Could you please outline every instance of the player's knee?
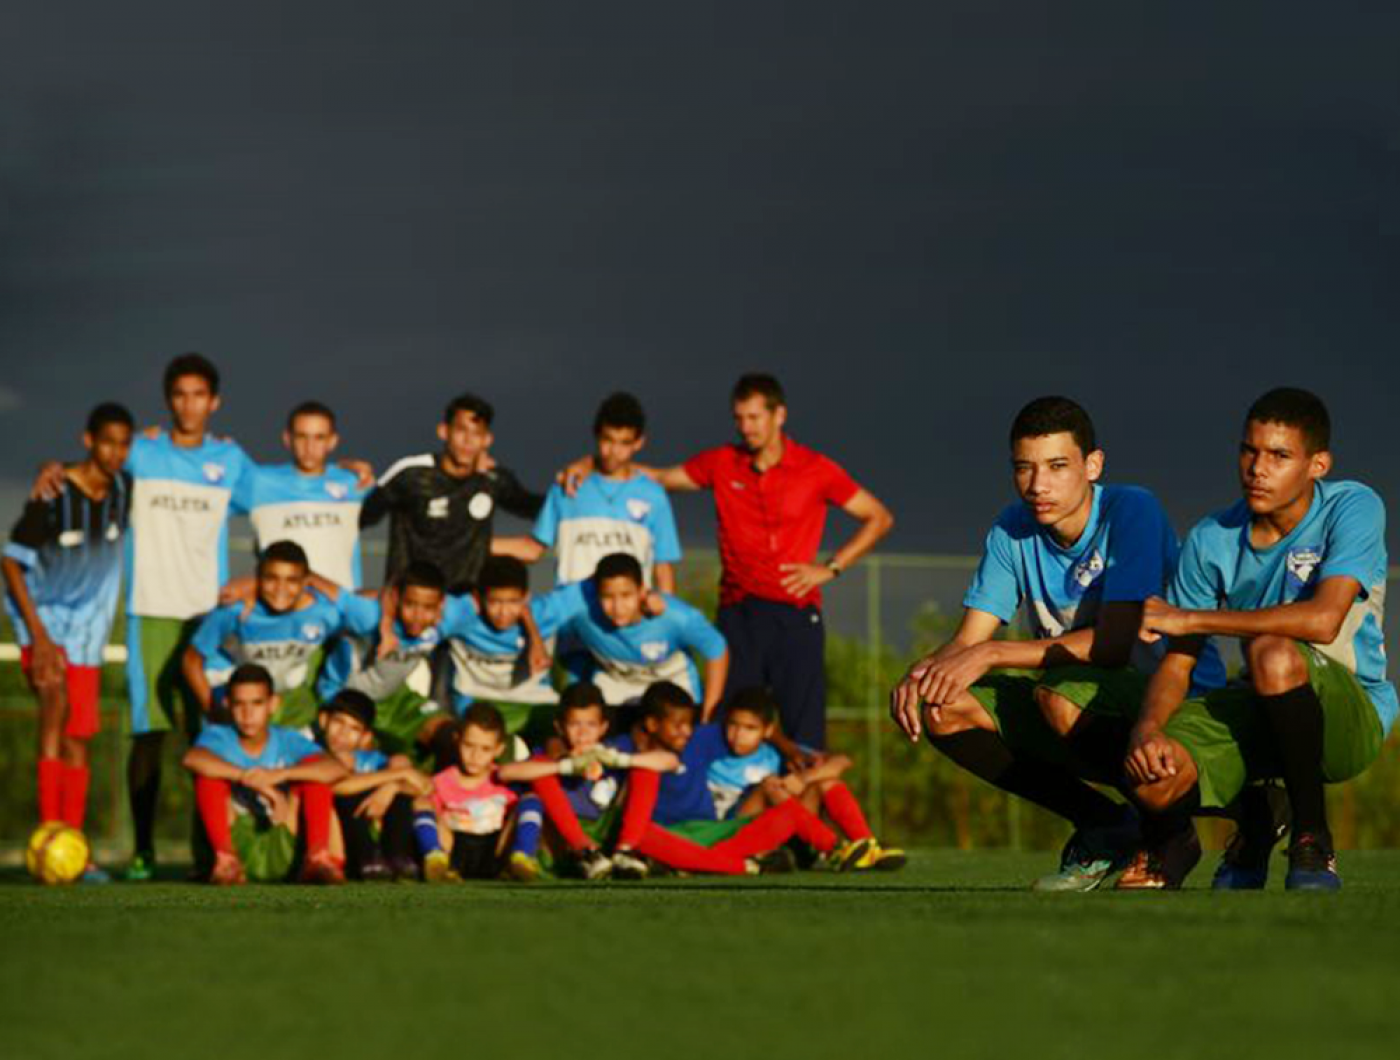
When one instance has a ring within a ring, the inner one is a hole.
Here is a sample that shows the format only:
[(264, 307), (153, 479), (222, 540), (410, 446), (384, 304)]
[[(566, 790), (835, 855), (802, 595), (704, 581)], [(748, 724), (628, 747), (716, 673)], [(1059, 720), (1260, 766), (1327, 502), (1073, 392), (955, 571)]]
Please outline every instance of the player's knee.
[(1276, 636), (1260, 636), (1250, 642), (1247, 651), (1250, 675), (1256, 690), (1266, 694), (1282, 692), (1307, 682), (1308, 674), (1306, 663), (1296, 643), (1288, 638)]
[(1061, 736), (1067, 736), (1080, 717), (1080, 708), (1062, 695), (1047, 687), (1037, 686), (1034, 693), (1035, 700), (1042, 716), (1048, 725)]
[(827, 757), (827, 763), (832, 768), (842, 772), (850, 769), (853, 763), (849, 757), (843, 754), (835, 754)]
[(1184, 793), (1176, 782), (1176, 778), (1167, 778), (1135, 789), (1134, 797), (1143, 809), (1152, 813), (1162, 813), (1172, 808), (1180, 799)]

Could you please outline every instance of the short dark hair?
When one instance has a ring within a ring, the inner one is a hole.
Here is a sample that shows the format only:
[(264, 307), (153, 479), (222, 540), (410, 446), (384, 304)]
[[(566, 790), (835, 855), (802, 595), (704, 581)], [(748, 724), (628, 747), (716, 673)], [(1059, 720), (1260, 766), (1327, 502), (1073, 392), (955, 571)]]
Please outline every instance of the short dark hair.
[(506, 728), (502, 715), (493, 705), (483, 702), (475, 702), (468, 707), (459, 721), (457, 734), (459, 742), (467, 728), (473, 726), (494, 734), (504, 743), (506, 738)]
[(268, 545), (260, 554), (258, 558), (257, 569), (260, 574), (267, 564), (275, 562), (287, 563), (298, 566), (304, 571), (309, 571), (309, 561), (305, 551), (301, 545), (293, 541), (287, 540), (279, 540)]
[(1009, 440), (1012, 447), (1021, 439), (1039, 437), (1060, 433), (1069, 433), (1085, 457), (1098, 448), (1093, 423), (1087, 412), (1073, 400), (1060, 396), (1044, 396), (1033, 400), (1021, 409), (1013, 421)]
[(767, 725), (776, 721), (778, 714), (778, 705), (775, 697), (769, 689), (762, 687), (748, 687), (738, 691), (731, 696), (725, 708), (726, 715), (739, 711), (756, 715)]
[(599, 435), (604, 428), (629, 428), (634, 430), (639, 437), (645, 433), (646, 421), (645, 413), (639, 399), (627, 392), (616, 392), (605, 399), (600, 405), (595, 416), (593, 431), (595, 436)]
[(446, 406), (443, 417), (443, 423), (450, 426), (457, 415), (462, 412), (469, 413), (484, 423), (487, 427), (491, 426), (494, 416), (494, 410), (492, 405), (484, 399), (468, 391), (457, 396)]
[(641, 699), (641, 712), (643, 717), (662, 718), (668, 710), (677, 709), (697, 710), (697, 706), (692, 696), (683, 688), (673, 682), (660, 681), (652, 684), (645, 691)]
[(1247, 415), (1246, 422), (1274, 423), (1298, 429), (1301, 433), (1309, 454), (1330, 450), (1330, 416), (1324, 402), (1312, 392), (1299, 388), (1281, 387), (1269, 391), (1254, 402)]
[(274, 681), (269, 671), (261, 665), (256, 663), (243, 663), (233, 670), (226, 684), (226, 691), (230, 694), (235, 686), (247, 684), (262, 684), (271, 695), (275, 690)]
[(442, 593), (446, 593), (446, 579), (440, 568), (427, 560), (416, 560), (409, 563), (397, 577), (397, 587), (402, 590), (412, 587), (426, 588)]
[(575, 711), (597, 708), (607, 717), (606, 703), (600, 689), (593, 682), (579, 681), (568, 686), (560, 696), (557, 717), (561, 723), (568, 714)]
[(286, 424), (288, 432), (293, 429), (296, 419), (305, 415), (312, 415), (324, 417), (328, 420), (334, 432), (336, 425), (336, 418), (334, 413), (328, 406), (321, 402), (313, 400), (308, 400), (302, 402), (293, 408), (288, 415)]
[(525, 593), (529, 591), (529, 572), (525, 564), (519, 559), (512, 556), (498, 555), (487, 558), (484, 562), (477, 580), (477, 588), (483, 595), (494, 589), (515, 589)]
[(87, 417), (85, 431), (95, 437), (107, 424), (116, 424), (123, 425), (134, 431), (134, 418), (128, 409), (123, 405), (113, 402), (104, 402), (93, 408)]
[(741, 376), (732, 389), (731, 401), (735, 403), (746, 400), (754, 396), (760, 396), (764, 398), (767, 405), (770, 409), (786, 405), (784, 390), (776, 377), (765, 373), (751, 373)]
[(625, 553), (612, 553), (599, 560), (594, 573), (595, 585), (612, 578), (625, 577), (630, 579), (640, 586), (644, 583), (642, 568), (638, 560), (632, 555)]
[(376, 717), (376, 707), (374, 701), (364, 692), (352, 689), (342, 689), (319, 709), (329, 715), (343, 714), (356, 719), (367, 729), (373, 729)]
[(187, 376), (198, 376), (204, 379), (209, 387), (211, 394), (218, 395), (220, 386), (220, 373), (213, 363), (199, 353), (189, 352), (175, 357), (165, 368), (163, 383), (165, 396), (168, 399), (177, 380)]

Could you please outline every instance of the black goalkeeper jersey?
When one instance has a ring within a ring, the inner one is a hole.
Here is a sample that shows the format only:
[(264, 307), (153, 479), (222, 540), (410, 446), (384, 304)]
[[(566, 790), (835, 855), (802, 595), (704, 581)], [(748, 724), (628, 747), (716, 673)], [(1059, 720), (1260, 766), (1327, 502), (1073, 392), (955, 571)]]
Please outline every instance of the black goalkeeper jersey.
[(533, 520), (543, 503), (543, 497), (524, 488), (512, 472), (500, 466), (462, 478), (451, 477), (441, 469), (439, 456), (430, 453), (402, 459), (388, 469), (362, 504), (360, 527), (373, 526), (387, 514), (391, 516), (385, 584), (393, 582), (410, 562), (422, 560), (434, 563), (444, 574), (450, 594), (470, 592), (489, 553), (493, 514), (498, 506), (519, 517)]

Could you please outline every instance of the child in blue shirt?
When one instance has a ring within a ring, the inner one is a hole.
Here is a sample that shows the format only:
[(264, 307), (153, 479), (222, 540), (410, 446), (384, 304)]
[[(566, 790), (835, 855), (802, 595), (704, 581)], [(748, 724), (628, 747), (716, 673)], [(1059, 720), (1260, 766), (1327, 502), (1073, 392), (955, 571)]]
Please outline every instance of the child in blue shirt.
[(271, 543), (259, 557), (256, 579), (256, 600), (250, 608), (241, 601), (222, 605), (203, 619), (185, 652), (183, 666), (184, 677), (205, 715), (220, 717), (215, 708), (222, 691), (217, 689), (232, 667), (245, 663), (261, 664), (272, 676), (281, 705), (273, 723), (288, 728), (307, 728), (315, 718), (317, 702), (315, 683), (327, 643), (341, 628), (342, 616), (335, 602), (308, 588), (308, 562), (302, 547), (288, 540)]

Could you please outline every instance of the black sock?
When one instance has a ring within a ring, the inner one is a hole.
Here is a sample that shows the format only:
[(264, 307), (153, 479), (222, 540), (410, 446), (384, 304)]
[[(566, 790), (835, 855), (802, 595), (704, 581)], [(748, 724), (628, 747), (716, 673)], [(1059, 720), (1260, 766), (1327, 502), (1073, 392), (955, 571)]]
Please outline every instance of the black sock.
[(1294, 836), (1310, 832), (1330, 848), (1332, 839), (1327, 825), (1322, 764), (1324, 722), (1322, 706), (1313, 688), (1308, 683), (1278, 695), (1259, 695), (1258, 700), (1270, 722), (1282, 769), (1282, 776), (1292, 810)]
[(405, 795), (398, 795), (392, 802), (381, 823), (381, 845), (386, 855), (392, 860), (401, 862), (412, 861), (415, 855), (415, 846), (413, 834), (413, 806), (411, 798)]
[(1179, 800), (1165, 810), (1153, 812), (1144, 810), (1141, 815), (1143, 843), (1145, 847), (1154, 848), (1181, 832), (1193, 827), (1192, 818), (1200, 809), (1200, 790), (1198, 785), (1194, 785)]
[(145, 733), (133, 738), (127, 765), (127, 775), (130, 811), (132, 815), (135, 841), (135, 853), (149, 857), (154, 855), (154, 829), (159, 797), (164, 737), (163, 733)]
[(1123, 812), (1119, 805), (1084, 782), (1067, 769), (1052, 764), (1015, 756), (997, 734), (981, 729), (972, 729), (948, 736), (931, 736), (930, 741), (935, 748), (963, 768), (1004, 791), (1025, 799), (1066, 819), (1079, 828), (1109, 825), (1119, 822)]
[(336, 812), (341, 828), (344, 844), (347, 870), (353, 878), (359, 878), (364, 865), (378, 856), (378, 850), (370, 831), (370, 823), (367, 817), (355, 815), (355, 809), (364, 798), (363, 794), (335, 796), (334, 803)]
[(1086, 775), (1098, 782), (1120, 786), (1124, 775), (1124, 762), (1132, 726), (1127, 719), (1082, 712), (1065, 739), (1076, 759), (1084, 766)]

